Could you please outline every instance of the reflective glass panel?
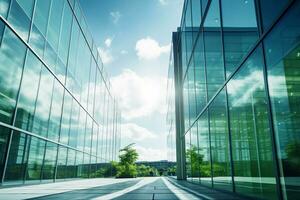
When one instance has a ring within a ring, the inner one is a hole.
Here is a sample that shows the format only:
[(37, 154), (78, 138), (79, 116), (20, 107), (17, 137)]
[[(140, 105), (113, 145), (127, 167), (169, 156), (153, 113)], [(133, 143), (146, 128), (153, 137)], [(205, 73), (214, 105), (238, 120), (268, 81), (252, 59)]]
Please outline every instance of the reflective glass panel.
[[(19, 87), (24, 60), (25, 56), (26, 48), (24, 44), (6, 27), (2, 39), (0, 47), (0, 121), (6, 123), (10, 123), (13, 111), (15, 108), (17, 94)], [(1, 28), (2, 22), (0, 22), (0, 29), (4, 29), (3, 25)]]
[[(10, 11), (8, 16), (8, 20), (10, 24), (11, 24), (16, 31), (21, 37), (23, 39), (26, 41), (28, 40), (28, 35), (30, 27), (30, 24), (31, 12), (30, 15), (27, 15), (17, 0), (12, 0), (11, 5)], [(29, 0), (27, 5), (30, 7), (32, 6), (32, 0)], [(23, 5), (24, 7), (24, 3), (22, 3)]]
[(232, 142), (232, 149), (234, 169), (234, 179), (236, 192), (259, 198), (272, 199), (276, 199), (276, 185), (274, 174), (274, 165), (272, 153), (272, 149), (271, 136), (268, 117), (268, 113), (263, 72), (263, 58), (260, 45), (257, 50), (251, 55), (243, 65), (241, 69), (228, 84), (229, 114), (230, 112), (230, 127)]
[(242, 0), (231, 0), (230, 3), (225, 1), (221, 1), (222, 5), (223, 29), (224, 50), (225, 58), (226, 76), (228, 77), (236, 68), (241, 62), (244, 57), (256, 41), (258, 37), (258, 33), (254, 0), (240, 1)]
[(198, 120), (198, 142), (199, 146), (198, 148), (199, 154), (200, 174), (200, 180), (201, 184), (211, 187), (212, 186), (211, 169), (211, 160), (210, 145), (209, 124), (208, 117), (208, 113), (209, 112), (205, 111)]
[[(20, 132), (18, 132), (14, 131), (11, 144), (8, 160), (5, 176), (5, 182), (18, 182), (22, 183), (24, 179), (27, 160), (29, 143), (30, 136), (27, 135)], [(6, 131), (2, 129), (1, 131)]]
[(300, 15), (299, 11), (300, 7), (300, 2), (298, 1), (294, 6), (279, 23), (264, 41), (265, 47), (266, 62), (268, 71), (268, 79), (271, 102), (277, 147), (282, 188), (283, 195), (288, 199), (297, 199), (300, 195), (300, 159), (299, 155), (300, 143), (300, 87), (300, 28), (300, 21), (295, 19), (300, 19)]
[(53, 180), (54, 178), (56, 162), (57, 157), (57, 153), (58, 145), (51, 142), (47, 142), (46, 145), (46, 149), (44, 161), (43, 165), (42, 178), (44, 180)]
[(207, 77), (208, 99), (212, 97), (224, 82), (224, 72), (223, 59), (221, 41), (220, 19), (219, 0), (212, 0), (207, 16), (204, 23), (204, 35), (205, 53), (206, 65)]
[(195, 66), (195, 90), (196, 96), (197, 114), (199, 114), (202, 110), (206, 104), (207, 93), (206, 92), (206, 79), (205, 68), (204, 51), (203, 38), (203, 34), (201, 33), (196, 43), (196, 46), (194, 52), (194, 57), (193, 55)]
[(41, 174), (43, 161), (45, 148), (45, 141), (42, 140), (35, 137), (31, 137), (29, 151), (27, 167), (26, 180), (40, 180), (41, 178)]
[(62, 179), (67, 178), (67, 170), (66, 166), (67, 158), (67, 148), (65, 147), (61, 147), (60, 145), (59, 150), (57, 164), (57, 171), (56, 178), (58, 179)]
[(265, 31), (273, 24), (276, 19), (281, 14), (285, 7), (291, 0), (260, 0), (261, 14), (262, 15), (263, 27), (264, 31)]
[(35, 108), (35, 104), (38, 91), (40, 77), (41, 69), (41, 64), (39, 60), (37, 58), (31, 51), (27, 51), (27, 55), (24, 68), (22, 81), (21, 85), (20, 94), (17, 110), (16, 117), (15, 126), (23, 129), (28, 131), (32, 131), (33, 120)]
[(226, 108), (227, 106), (226, 101), (226, 97), (223, 89), (214, 100), (209, 109), (210, 123), (211, 150), (212, 160), (212, 166), (213, 182), (214, 188), (224, 189), (227, 190), (232, 190), (231, 166), (230, 161), (229, 142), (229, 138), (227, 116)]
[(10, 130), (1, 126), (0, 127), (0, 174), (2, 174), (4, 165), (4, 161), (7, 149), (8, 139), (10, 131)]
[(191, 159), (192, 153), (190, 137), (190, 132), (187, 132), (185, 136), (185, 140), (186, 158), (185, 165), (186, 163), (186, 176), (188, 181), (191, 181), (192, 174), (191, 167)]

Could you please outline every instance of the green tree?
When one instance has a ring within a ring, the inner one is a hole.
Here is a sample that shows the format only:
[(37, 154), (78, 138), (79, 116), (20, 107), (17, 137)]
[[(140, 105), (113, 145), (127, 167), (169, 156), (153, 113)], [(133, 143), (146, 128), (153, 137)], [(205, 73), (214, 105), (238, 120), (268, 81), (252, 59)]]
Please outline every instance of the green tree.
[(116, 166), (116, 170), (117, 172), (116, 177), (121, 178), (132, 178), (137, 176), (137, 167), (135, 163), (136, 162), (138, 158), (138, 154), (136, 150), (132, 146), (135, 144), (133, 143), (129, 145), (120, 150), (121, 155), (120, 153), (119, 157), (120, 161), (118, 165)]

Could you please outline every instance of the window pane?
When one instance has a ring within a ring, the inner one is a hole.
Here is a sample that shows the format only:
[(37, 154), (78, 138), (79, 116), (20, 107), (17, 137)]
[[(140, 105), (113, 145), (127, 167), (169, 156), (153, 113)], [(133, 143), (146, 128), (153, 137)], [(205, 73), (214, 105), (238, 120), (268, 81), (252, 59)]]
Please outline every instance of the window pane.
[(42, 34), (45, 36), (46, 34), (47, 25), (49, 13), (51, 1), (40, 0), (36, 0), (35, 12), (34, 17), (34, 22), (33, 22)]
[(9, 135), (11, 131), (11, 130), (8, 129), (1, 126), (0, 127), (0, 174), (2, 174), (4, 165), (5, 157), (7, 149), (8, 139)]
[(67, 1), (65, 1), (64, 9), (63, 13), (62, 26), (60, 38), (59, 45), (59, 49), (58, 51), (61, 58), (64, 64), (66, 65), (69, 48), (69, 43), (71, 34), (72, 16), (73, 18), (72, 12)]
[(62, 106), (64, 89), (56, 79), (54, 82), (53, 94), (54, 92), (55, 94), (56, 95), (52, 95), (51, 109), (48, 128), (48, 134), (47, 136), (48, 138), (53, 140), (58, 141), (59, 131), (60, 127), (60, 123), (62, 112)]
[(282, 12), (284, 8), (288, 3), (291, 0), (260, 0), (261, 13), (262, 17), (264, 31), (265, 31), (273, 24), (276, 19)]
[(57, 144), (55, 144), (51, 142), (47, 142), (46, 147), (45, 157), (44, 160), (42, 176), (42, 179), (47, 180), (53, 180), (54, 178), (55, 169), (57, 154), (57, 148), (58, 148)]
[(197, 123), (195, 123), (191, 129), (190, 134), (191, 132), (191, 141), (189, 154), (191, 165), (191, 175), (193, 182), (199, 182), (200, 171), (200, 167), (199, 163), (201, 159), (201, 157), (199, 154), (198, 147), (197, 130)]
[(234, 177), (236, 192), (260, 198), (271, 199), (276, 199), (276, 190), (274, 174), (274, 166), (272, 154), (272, 147), (270, 135), (270, 131), (266, 98), (262, 66), (263, 65), (261, 48), (258, 48), (245, 63), (241, 69), (228, 84), (228, 91), (230, 118), (230, 124), (232, 140), (232, 150), (234, 166)]
[(7, 123), (10, 123), (13, 111), (15, 107), (17, 92), (19, 88), (21, 73), (23, 66), (25, 55), (26, 48), (24, 44), (7, 28), (5, 29), (0, 48), (0, 121)]
[(69, 145), (75, 148), (77, 147), (78, 139), (80, 137), (79, 135), (79, 131), (81, 127), (80, 128), (79, 119), (79, 115), (80, 107), (77, 102), (73, 99), (72, 106), (72, 111), (70, 125), (70, 132), (69, 141)]
[(45, 141), (42, 140), (34, 137), (31, 137), (29, 153), (28, 160), (27, 169), (26, 180), (40, 180), (41, 176), (41, 170), (43, 162), (45, 146)]
[(53, 83), (54, 79), (52, 75), (43, 65), (42, 67), (39, 90), (37, 98), (34, 119), (33, 128), (33, 132), (45, 137), (47, 136), (48, 126), (48, 122), (51, 105), (52, 92), (53, 88)]
[(70, 94), (66, 91), (65, 90), (65, 95), (63, 107), (63, 111), (61, 123), (60, 140), (61, 143), (68, 144), (69, 140), (70, 122), (71, 115), (72, 103), (72, 98)]
[(77, 174), (77, 171), (75, 163), (75, 158), (76, 154), (75, 150), (69, 149), (68, 149), (67, 166), (66, 173), (67, 173), (66, 177), (69, 178), (76, 178)]
[(192, 124), (195, 120), (197, 114), (196, 109), (196, 104), (195, 89), (194, 68), (194, 64), (195, 63), (191, 62), (188, 70), (188, 74), (187, 78), (188, 84), (188, 97), (189, 103), (188, 101), (189, 107), (189, 112), (190, 124)]
[(39, 57), (43, 58), (44, 49), (45, 45), (45, 39), (44, 37), (37, 27), (33, 23), (29, 39), (29, 43), (31, 48), (39, 55)]
[(199, 153), (200, 173), (200, 180), (201, 184), (211, 187), (212, 185), (211, 172), (210, 143), (208, 115), (207, 111), (205, 111), (199, 119), (198, 122), (198, 138), (199, 150), (198, 148)]
[(10, 0), (0, 0), (1, 9), (0, 10), (0, 15), (2, 15), (5, 19), (7, 15), (7, 13), (9, 9)]
[(207, 91), (206, 90), (206, 81), (205, 68), (204, 51), (203, 38), (203, 34), (201, 33), (197, 41), (196, 46), (194, 52), (195, 72), (195, 88), (196, 96), (197, 114), (199, 114), (200, 113), (206, 104)]
[(192, 153), (190, 152), (192, 152), (190, 139), (190, 132), (189, 132), (187, 133), (186, 133), (185, 137), (185, 141), (186, 157), (186, 163), (185, 161), (186, 169), (186, 177), (188, 181), (191, 181), (192, 174), (191, 169), (191, 157)]
[(30, 136), (27, 135), (20, 132), (16, 132), (14, 131), (8, 159), (7, 167), (5, 177), (5, 182), (18, 182), (22, 183), (25, 175), (25, 171), (26, 167), (28, 152)]
[(34, 54), (30, 51), (28, 51), (25, 63), (25, 67), (24, 68), (22, 81), (21, 85), (20, 94), (17, 111), (15, 125), (16, 127), (21, 128), (28, 131), (32, 131), (33, 120), (35, 108), (36, 96), (37, 96), (40, 77), (41, 69), (41, 63)]
[(224, 73), (223, 58), (222, 53), (221, 38), (219, 8), (219, 0), (212, 0), (204, 25), (205, 54), (206, 64), (207, 76), (208, 98), (209, 100), (213, 96), (223, 83), (224, 81)]
[(58, 179), (62, 179), (66, 178), (67, 173), (66, 169), (67, 155), (67, 148), (63, 147), (59, 147), (58, 159), (57, 164), (57, 173), (56, 178)]
[[(31, 12), (30, 15), (27, 15), (19, 4), (16, 0), (12, 0), (11, 7), (8, 17), (8, 20), (13, 27), (20, 36), (26, 41), (28, 40), (28, 35), (30, 27), (30, 24)], [(30, 2), (25, 2), (31, 4), (32, 4), (32, 2), (28, 1)]]
[(226, 73), (227, 77), (234, 71), (241, 62), (244, 57), (256, 41), (258, 37), (258, 31), (257, 26), (255, 9), (254, 0), (241, 1), (239, 0), (233, 0), (229, 3), (222, 0), (223, 27), (224, 47)]
[(47, 39), (50, 44), (57, 53), (59, 38), (60, 31), (62, 16), (64, 6), (64, 2), (68, 3), (66, 1), (58, 0), (52, 0), (51, 4), (49, 20), (48, 24), (48, 28)]
[(210, 127), (211, 143), (212, 165), (213, 182), (214, 188), (216, 188), (228, 190), (232, 190), (231, 166), (230, 162), (229, 143), (229, 137), (227, 120), (226, 105), (227, 107), (226, 101), (226, 97), (223, 89), (214, 100), (210, 107), (209, 111), (210, 117)]
[(299, 80), (300, 72), (300, 28), (300, 21), (294, 19), (299, 19), (300, 15), (299, 11), (300, 7), (300, 2), (297, 1), (295, 5), (279, 23), (265, 40), (265, 51), (268, 74), (268, 78), (269, 88), (272, 106), (274, 126), (276, 135), (277, 143), (278, 157), (280, 164), (281, 181), (284, 195), (289, 199), (297, 199), (300, 195), (300, 168), (299, 150), (300, 148), (300, 103), (300, 78)]

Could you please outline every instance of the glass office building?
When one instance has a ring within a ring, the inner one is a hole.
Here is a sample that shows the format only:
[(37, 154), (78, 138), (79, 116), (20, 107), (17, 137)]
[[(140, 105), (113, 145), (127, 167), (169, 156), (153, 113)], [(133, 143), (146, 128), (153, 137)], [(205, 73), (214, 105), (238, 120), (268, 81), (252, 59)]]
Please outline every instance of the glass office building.
[(99, 172), (112, 160), (116, 160), (120, 144), (120, 124), (121, 114), (115, 99), (111, 93), (111, 86), (97, 50), (96, 45), (87, 29), (87, 25), (78, 1), (69, 0), (0, 0), (0, 139), (0, 172), (2, 184), (8, 184), (53, 181), (60, 179), (100, 176)]
[(185, 0), (181, 24), (177, 31), (173, 35), (173, 47), (174, 65), (170, 65), (174, 70), (176, 121), (176, 142), (178, 167), (184, 169), (181, 175), (188, 180), (213, 188), (230, 191), (257, 199), (300, 199), (300, 193), (300, 19), (300, 0)]

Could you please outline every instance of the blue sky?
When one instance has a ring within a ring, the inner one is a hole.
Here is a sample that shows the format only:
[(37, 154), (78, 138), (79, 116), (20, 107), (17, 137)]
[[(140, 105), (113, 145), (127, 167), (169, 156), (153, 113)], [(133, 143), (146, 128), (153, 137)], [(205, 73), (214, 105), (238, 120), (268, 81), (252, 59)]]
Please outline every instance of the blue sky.
[(183, 3), (183, 0), (80, 0), (89, 28), (97, 45), (106, 69), (110, 77), (115, 95), (119, 97), (119, 102), (122, 112), (122, 144), (123, 146), (132, 142), (136, 142), (136, 147), (140, 155), (139, 160), (157, 160), (166, 159), (166, 126), (165, 122), (166, 106), (166, 93), (167, 75), (170, 52), (170, 47), (172, 31), (176, 31), (178, 25), (179, 27)]

